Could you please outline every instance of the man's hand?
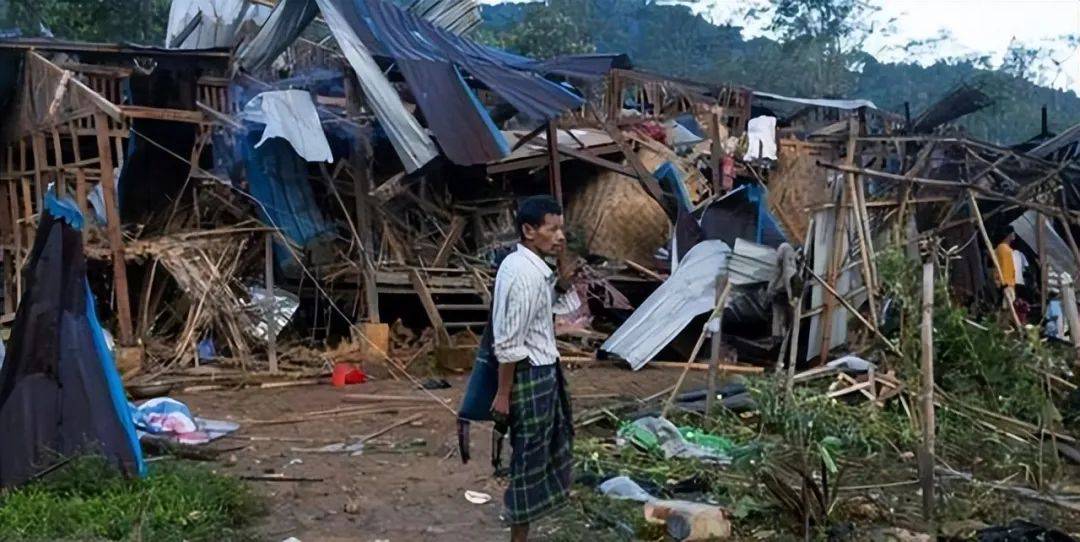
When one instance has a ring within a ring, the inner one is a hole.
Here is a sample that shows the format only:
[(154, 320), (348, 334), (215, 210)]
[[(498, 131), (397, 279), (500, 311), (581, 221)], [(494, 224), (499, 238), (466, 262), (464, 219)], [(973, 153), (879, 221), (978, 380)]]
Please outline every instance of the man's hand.
[(507, 420), (509, 418), (510, 402), (510, 398), (509, 393), (497, 392), (492, 404), (491, 410), (495, 421), (500, 422)]
[(579, 261), (577, 257), (564, 247), (557, 255), (557, 275), (558, 279), (557, 284), (561, 291), (569, 291), (572, 287), (572, 280), (577, 273), (579, 268)]

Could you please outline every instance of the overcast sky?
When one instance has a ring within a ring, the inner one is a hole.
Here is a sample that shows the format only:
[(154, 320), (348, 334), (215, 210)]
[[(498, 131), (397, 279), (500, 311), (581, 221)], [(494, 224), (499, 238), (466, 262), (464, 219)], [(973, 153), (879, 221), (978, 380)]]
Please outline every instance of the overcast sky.
[[(1080, 0), (869, 0), (883, 9), (878, 15), (879, 22), (895, 19), (892, 35), (874, 34), (866, 45), (867, 50), (882, 61), (898, 61), (913, 59), (899, 48), (913, 40), (932, 38), (946, 32), (949, 37), (937, 50), (914, 59), (921, 62), (931, 61), (938, 57), (970, 54), (989, 55), (994, 66), (1000, 62), (1011, 40), (1034, 45), (1040, 45), (1065, 34), (1080, 34)], [(1042, 73), (1043, 83), (1050, 83), (1059, 88), (1067, 88), (1080, 93), (1080, 50), (1058, 47), (1053, 57), (1062, 67), (1047, 66)], [(703, 14), (716, 23), (728, 22), (746, 27), (747, 36), (762, 35), (764, 30), (732, 14), (743, 13), (748, 4), (768, 5), (768, 0), (705, 0)], [(482, 0), (489, 4), (500, 3), (496, 0)]]

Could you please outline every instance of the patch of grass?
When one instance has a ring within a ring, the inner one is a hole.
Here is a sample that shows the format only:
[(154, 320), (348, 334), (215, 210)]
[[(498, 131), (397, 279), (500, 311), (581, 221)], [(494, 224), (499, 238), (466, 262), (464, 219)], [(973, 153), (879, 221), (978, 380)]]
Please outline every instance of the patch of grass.
[(75, 461), (40, 480), (11, 492), (0, 494), (0, 540), (152, 540), (156, 541), (247, 540), (252, 538), (245, 531), (251, 520), (263, 513), (263, 505), (242, 481), (216, 474), (204, 466), (187, 462), (171, 461), (151, 464), (146, 479), (125, 479), (100, 458), (86, 458)]

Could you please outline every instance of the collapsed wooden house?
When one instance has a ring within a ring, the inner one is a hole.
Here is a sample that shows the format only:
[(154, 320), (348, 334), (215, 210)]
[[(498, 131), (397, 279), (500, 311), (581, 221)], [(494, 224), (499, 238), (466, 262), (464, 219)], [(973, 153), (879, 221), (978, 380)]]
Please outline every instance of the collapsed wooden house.
[[(420, 348), (421, 341), (392, 338), (406, 327), (431, 328), (430, 342), (444, 358), (463, 358), (486, 321), (495, 252), (514, 242), (513, 209), (520, 196), (549, 192), (564, 202), (572, 235), (590, 264), (583, 283), (596, 308), (626, 311), (652, 291), (690, 246), (678, 244), (680, 216), (736, 252), (753, 290), (743, 298), (759, 304), (780, 242), (803, 246), (811, 282), (798, 307), (798, 362), (819, 358), (848, 343), (849, 321), (877, 336), (884, 305), (875, 261), (885, 246), (904, 245), (913, 255), (920, 239), (938, 238), (953, 259), (954, 290), (977, 300), (991, 281), (983, 261), (992, 230), (1026, 216), (1038, 238), (1028, 243), (1045, 282), (1052, 271), (1076, 274), (1075, 218), (1079, 195), (1067, 187), (1077, 168), (1063, 159), (1075, 146), (1074, 130), (1024, 150), (1006, 149), (943, 131), (941, 125), (986, 103), (983, 94), (962, 88), (911, 122), (860, 100), (807, 100), (636, 72), (623, 55), (584, 55), (540, 62), (474, 44), (461, 34), (469, 30), (431, 10), (426, 19), (381, 0), (369, 1), (370, 19), (316, 18), (317, 10), (348, 8), (337, 2), (296, 0), (204, 30), (198, 12), (170, 21), (170, 49), (29, 39), (4, 40), (6, 123), (0, 172), (0, 232), (3, 254), (3, 319), (10, 323), (21, 294), (21, 274), (45, 191), (71, 196), (88, 220), (86, 252), (93, 260), (91, 282), (118, 342), (118, 361), (125, 370), (151, 375), (221, 357), (244, 369), (322, 368), (328, 356), (301, 347), (278, 358), (276, 336), (288, 325), (292, 344), (327, 348), (340, 339), (362, 359), (385, 358), (396, 347)], [(593, 316), (581, 314), (574, 332), (585, 340), (569, 352), (591, 356), (603, 334), (580, 327)], [(749, 327), (765, 330), (769, 316), (750, 308)], [(780, 115), (780, 125), (760, 124), (750, 132), (752, 105), (757, 118)], [(1061, 258), (1043, 243), (1066, 243), (1074, 258)], [(759, 341), (760, 351), (774, 357), (780, 344)], [(376, 35), (425, 36), (419, 41), (377, 39)], [(432, 64), (413, 64), (415, 50), (425, 50)]]
[[(681, 156), (632, 127), (690, 113), (706, 120), (714, 132), (739, 134), (749, 110), (746, 91), (671, 81), (626, 69), (615, 57), (585, 57), (544, 64), (499, 52), (503, 79), (561, 97), (539, 109), (540, 118), (522, 116), (530, 101), (507, 102), (489, 82), (464, 74), (457, 89), (470, 102), (423, 102), (413, 74), (392, 71), (390, 86), (411, 112), (423, 115), (443, 152), (416, 168), (385, 131), (389, 125), (370, 89), (340, 49), (293, 37), (273, 45), (291, 62), (285, 71), (254, 65), (242, 69), (252, 50), (220, 48), (222, 38), (190, 40), (192, 22), (178, 21), (187, 32), (170, 38), (174, 49), (13, 38), (0, 43), (0, 52), (7, 56), (6, 118), (0, 174), (0, 237), (3, 241), (4, 319), (10, 323), (21, 295), (20, 268), (28, 256), (45, 191), (72, 197), (88, 221), (86, 253), (92, 260), (91, 283), (117, 343), (118, 362), (125, 371), (155, 373), (221, 356), (242, 367), (278, 369), (275, 336), (292, 318), (309, 345), (333, 336), (351, 337), (367, 357), (385, 357), (390, 345), (388, 322), (421, 310), (420, 326), (431, 325), (437, 346), (452, 346), (451, 333), (483, 327), (490, 298), (492, 251), (514, 241), (512, 212), (517, 197), (550, 191), (564, 201), (586, 251), (607, 260), (590, 275), (621, 298), (610, 284), (648, 285), (657, 279), (652, 253), (667, 241), (672, 187), (662, 187), (653, 174), (660, 164), (672, 161), (694, 183), (693, 200), (700, 203), (715, 191), (696, 165), (709, 149)], [(332, 163), (305, 160), (282, 138), (258, 141), (264, 127), (251, 116), (253, 100), (268, 92), (300, 88), (310, 99), (332, 151)], [(476, 116), (494, 146), (467, 142), (469, 129), (455, 135), (430, 111), (445, 106), (459, 117)], [(270, 30), (250, 24), (228, 26), (234, 39), (249, 46)], [(608, 96), (608, 102), (587, 103), (544, 75)], [(637, 113), (616, 106), (615, 93), (638, 94)], [(423, 31), (458, 40), (458, 47), (472, 46), (448, 31), (426, 24)], [(498, 111), (506, 111), (502, 129), (489, 122)], [(187, 40), (209, 49), (174, 48)]]

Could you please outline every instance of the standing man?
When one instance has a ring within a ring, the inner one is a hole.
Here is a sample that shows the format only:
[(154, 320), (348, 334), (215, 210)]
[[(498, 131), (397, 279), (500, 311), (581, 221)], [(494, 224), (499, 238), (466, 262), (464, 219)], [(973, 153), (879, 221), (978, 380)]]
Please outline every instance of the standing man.
[[(511, 542), (527, 541), (529, 524), (565, 504), (571, 484), (573, 427), (570, 404), (556, 346), (553, 315), (569, 313), (577, 309), (581, 302), (571, 284), (576, 267), (565, 253), (562, 208), (551, 196), (533, 196), (521, 202), (515, 219), (520, 241), (516, 250), (504, 259), (497, 273), (492, 304), (493, 347), (499, 364), (498, 391), (492, 406), (494, 417), (508, 417), (512, 450), (509, 485), (504, 498), (506, 520), (511, 526)], [(544, 260), (544, 256), (558, 257), (558, 273), (554, 272)]]
[(1012, 244), (1016, 236), (1014, 231), (1010, 228), (1004, 235), (995, 248), (995, 254), (1000, 270), (1000, 274), (997, 278), (1002, 291), (1003, 299), (1003, 308), (1007, 313), (1013, 310), (1012, 306), (1016, 299), (1017, 272), (1015, 267)]

